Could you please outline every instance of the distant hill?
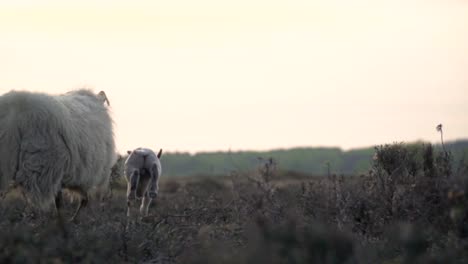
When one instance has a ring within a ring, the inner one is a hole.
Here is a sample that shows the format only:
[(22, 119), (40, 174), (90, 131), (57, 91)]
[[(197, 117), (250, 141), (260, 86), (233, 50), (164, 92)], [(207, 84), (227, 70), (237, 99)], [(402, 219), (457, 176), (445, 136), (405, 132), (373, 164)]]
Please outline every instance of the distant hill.
[[(339, 148), (302, 148), (282, 149), (267, 151), (212, 152), (207, 152), (194, 154), (184, 153), (165, 153), (162, 161), (163, 165), (164, 175), (171, 176), (214, 175), (226, 175), (233, 171), (247, 172), (255, 168), (259, 165), (259, 157), (264, 158), (271, 158), (275, 159), (280, 170), (316, 175), (326, 175), (327, 171), (327, 163), (330, 164), (331, 173), (342, 174), (357, 174), (366, 173), (370, 168), (374, 151), (373, 147), (344, 151)], [(454, 155), (454, 160), (458, 162), (461, 159), (468, 160), (468, 140), (461, 140), (446, 143), (446, 148)], [(440, 151), (441, 147), (438, 145), (435, 146), (436, 151)], [(420, 144), (424, 142), (418, 142), (410, 144)]]

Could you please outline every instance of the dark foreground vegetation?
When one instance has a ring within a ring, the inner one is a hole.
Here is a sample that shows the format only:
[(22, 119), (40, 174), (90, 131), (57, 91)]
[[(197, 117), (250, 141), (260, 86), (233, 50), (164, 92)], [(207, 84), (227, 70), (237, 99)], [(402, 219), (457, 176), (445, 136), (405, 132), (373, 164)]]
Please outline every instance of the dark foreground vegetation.
[[(234, 172), (224, 177), (165, 178), (162, 182), (158, 200), (150, 209), (150, 217), (128, 221), (125, 215), (125, 197), (122, 180), (118, 178), (113, 185), (113, 197), (102, 203), (95, 202), (82, 212), (77, 223), (65, 223), (31, 209), (12, 192), (3, 198), (0, 209), (0, 263), (468, 263), (468, 167), (466, 163), (455, 160), (449, 152), (442, 149), (436, 151), (428, 144), (410, 148), (402, 143), (377, 147), (371, 169), (367, 174), (353, 176), (327, 175), (319, 178), (300, 174), (282, 173), (274, 159), (262, 159), (257, 169), (247, 172)], [(74, 208), (69, 204), (64, 213), (68, 219)]]

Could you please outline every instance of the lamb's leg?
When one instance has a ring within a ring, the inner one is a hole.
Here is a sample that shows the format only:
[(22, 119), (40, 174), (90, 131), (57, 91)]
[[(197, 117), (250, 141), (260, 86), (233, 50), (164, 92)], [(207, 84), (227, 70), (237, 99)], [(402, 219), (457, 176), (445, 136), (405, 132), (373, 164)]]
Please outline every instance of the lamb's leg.
[(87, 193), (82, 190), (79, 190), (79, 193), (81, 197), (81, 200), (74, 214), (70, 220), (71, 221), (75, 221), (79, 213), (82, 208), (86, 207), (86, 206), (88, 202), (88, 197)]
[(130, 188), (128, 188), (127, 193), (127, 200), (134, 200), (136, 195), (136, 190), (138, 186), (139, 182), (140, 175), (138, 170), (134, 170), (131, 175), (130, 178)]
[(142, 198), (143, 198), (146, 193), (151, 179), (151, 175), (145, 172), (140, 174), (138, 185), (135, 192), (136, 198), (138, 201)]
[(131, 174), (127, 186), (127, 216), (130, 217), (131, 215), (132, 206), (132, 202), (134, 203), (136, 198), (136, 194), (138, 187), (140, 184), (140, 175), (139, 170), (134, 170)]
[(148, 215), (149, 207), (151, 203), (152, 199), (149, 196), (147, 191), (143, 197), (142, 203), (140, 209), (140, 213), (143, 217)]
[(139, 184), (136, 191), (136, 195), (138, 200), (142, 198), (142, 201), (140, 207), (140, 215), (142, 216), (146, 216), (148, 211), (146, 208), (148, 207), (149, 203), (148, 191), (150, 182), (151, 182), (151, 174), (145, 173), (140, 175), (140, 179)]
[(152, 200), (153, 199), (157, 197), (159, 188), (158, 183), (159, 173), (158, 168), (156, 164), (153, 164), (151, 168), (151, 178), (150, 185), (149, 196)]

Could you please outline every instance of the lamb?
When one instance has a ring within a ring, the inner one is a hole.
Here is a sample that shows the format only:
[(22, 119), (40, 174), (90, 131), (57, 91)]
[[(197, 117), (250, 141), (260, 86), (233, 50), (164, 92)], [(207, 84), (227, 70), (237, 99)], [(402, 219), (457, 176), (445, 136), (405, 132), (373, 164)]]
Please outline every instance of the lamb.
[(116, 159), (115, 145), (111, 118), (108, 110), (104, 103), (110, 104), (104, 91), (95, 95), (91, 90), (81, 89), (55, 96), (41, 93), (22, 91), (10, 91), (0, 97), (0, 190), (6, 189), (11, 181), (14, 187), (21, 189), (27, 201), (43, 210), (49, 210), (55, 203), (55, 209), (59, 212), (61, 201), (62, 189), (69, 190), (78, 195), (80, 202), (72, 218), (74, 220), (82, 207), (86, 206), (89, 194), (93, 193), (102, 194), (108, 190), (111, 168)]
[(127, 182), (127, 216), (130, 216), (131, 207), (131, 203), (135, 198), (140, 199), (142, 198), (140, 209), (140, 214), (147, 217), (148, 213), (149, 207), (153, 199), (157, 197), (159, 188), (158, 181), (161, 174), (161, 165), (160, 160), (162, 153), (162, 148), (157, 155), (150, 149), (146, 148), (139, 148), (127, 152), (129, 155), (125, 163), (125, 174)]

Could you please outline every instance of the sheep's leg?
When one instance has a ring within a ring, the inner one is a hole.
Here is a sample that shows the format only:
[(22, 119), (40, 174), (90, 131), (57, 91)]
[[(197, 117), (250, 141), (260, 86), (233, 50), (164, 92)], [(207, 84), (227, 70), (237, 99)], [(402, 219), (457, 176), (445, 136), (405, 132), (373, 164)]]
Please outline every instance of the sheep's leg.
[(57, 216), (60, 217), (61, 217), (61, 212), (62, 204), (63, 200), (62, 193), (63, 192), (59, 191), (56, 196), (55, 199), (55, 211)]
[(56, 196), (55, 199), (55, 207), (57, 220), (58, 226), (60, 229), (62, 233), (63, 238), (65, 238), (65, 240), (68, 236), (68, 233), (65, 226), (64, 221), (61, 214), (63, 198), (62, 193), (63, 192), (59, 191)]
[(86, 198), (82, 198), (79, 205), (78, 206), (74, 214), (70, 220), (71, 221), (75, 221), (77, 216), (78, 216), (79, 213), (82, 208), (86, 207), (87, 203), (88, 203), (88, 199)]
[(127, 201), (127, 217), (130, 217), (131, 205), (131, 203), (128, 199)]
[(157, 197), (159, 188), (158, 183), (159, 173), (158, 168), (156, 164), (153, 164), (151, 168), (151, 178), (150, 185), (149, 196), (152, 200), (153, 199)]
[(79, 192), (81, 196), (81, 200), (74, 214), (70, 220), (71, 221), (75, 221), (79, 213), (82, 208), (86, 207), (86, 206), (88, 202), (88, 197), (87, 193), (81, 190)]

